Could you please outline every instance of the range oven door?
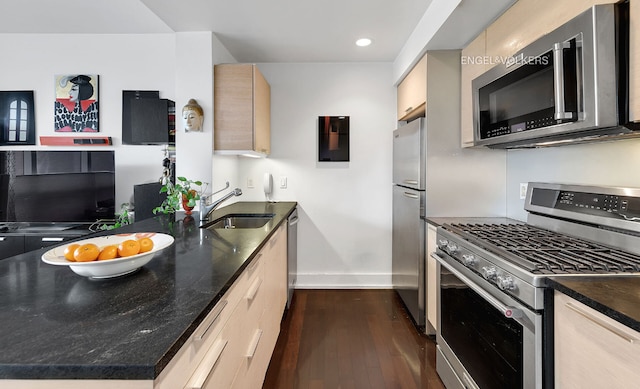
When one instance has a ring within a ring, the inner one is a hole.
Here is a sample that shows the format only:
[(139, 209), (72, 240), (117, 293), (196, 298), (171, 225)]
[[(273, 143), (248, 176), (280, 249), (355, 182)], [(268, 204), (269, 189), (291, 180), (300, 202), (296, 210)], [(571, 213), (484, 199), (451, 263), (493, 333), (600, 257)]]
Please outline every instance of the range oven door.
[(450, 257), (440, 249), (432, 255), (439, 263), (438, 286), (438, 311), (439, 323), (436, 337), (438, 350), (436, 364), (437, 372), (448, 389), (481, 388), (542, 388), (542, 346), (543, 342), (542, 315), (529, 309)]

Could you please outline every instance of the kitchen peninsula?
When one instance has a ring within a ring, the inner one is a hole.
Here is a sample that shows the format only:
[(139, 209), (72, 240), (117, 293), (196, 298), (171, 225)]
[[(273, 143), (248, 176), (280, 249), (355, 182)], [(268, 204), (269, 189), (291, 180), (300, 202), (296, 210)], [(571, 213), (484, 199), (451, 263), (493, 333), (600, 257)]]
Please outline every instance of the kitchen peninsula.
[[(121, 228), (117, 232), (158, 232), (172, 235), (175, 239), (174, 244), (158, 253), (149, 263), (133, 274), (111, 279), (93, 280), (79, 276), (66, 267), (44, 264), (40, 258), (45, 249), (30, 252), (0, 261), (0, 318), (3, 328), (0, 338), (0, 387), (62, 387), (68, 388), (85, 387), (90, 382), (92, 387), (147, 388), (158, 387), (177, 360), (190, 353), (206, 354), (206, 350), (191, 349), (191, 342), (204, 341), (193, 337), (204, 337), (203, 325), (206, 333), (218, 317), (208, 320), (208, 316), (215, 314), (227, 319), (241, 308), (241, 301), (234, 312), (231, 302), (229, 314), (221, 313), (231, 294), (236, 293), (236, 286), (247, 272), (262, 270), (260, 282), (251, 284), (250, 289), (263, 287), (249, 292), (247, 299), (256, 299), (264, 288), (271, 294), (270, 276), (281, 279), (284, 287), (277, 294), (286, 301), (286, 257), (275, 273), (262, 255), (274, 239), (285, 238), (285, 252), (277, 251), (280, 257), (286, 253), (286, 217), (297, 207), (295, 202), (239, 202), (214, 211), (212, 220), (228, 214), (274, 214), (273, 218), (262, 228), (222, 229), (211, 230), (199, 228), (198, 215), (182, 219), (180, 212), (172, 223), (164, 216), (144, 220)], [(269, 298), (265, 298), (258, 315), (277, 315), (277, 323), (282, 317), (284, 305), (271, 308)], [(226, 349), (233, 348), (230, 339)], [(188, 371), (192, 372), (197, 367), (189, 366)], [(99, 233), (106, 236), (114, 231)]]

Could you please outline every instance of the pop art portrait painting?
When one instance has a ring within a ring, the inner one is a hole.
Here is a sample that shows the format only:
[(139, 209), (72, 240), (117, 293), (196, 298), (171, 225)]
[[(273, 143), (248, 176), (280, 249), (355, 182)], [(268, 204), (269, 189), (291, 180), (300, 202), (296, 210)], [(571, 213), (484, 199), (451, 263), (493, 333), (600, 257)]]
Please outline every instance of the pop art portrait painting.
[(54, 113), (55, 129), (56, 132), (98, 132), (98, 75), (71, 74), (73, 75), (59, 75), (55, 76), (55, 88), (56, 96)]

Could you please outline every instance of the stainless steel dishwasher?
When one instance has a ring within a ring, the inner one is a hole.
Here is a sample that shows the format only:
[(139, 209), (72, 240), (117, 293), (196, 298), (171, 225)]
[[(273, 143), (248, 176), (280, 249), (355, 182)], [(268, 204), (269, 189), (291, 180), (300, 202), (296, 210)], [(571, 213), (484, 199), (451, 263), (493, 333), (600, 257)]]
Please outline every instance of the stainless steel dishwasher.
[(296, 207), (288, 218), (287, 252), (288, 272), (288, 290), (287, 309), (289, 308), (293, 297), (293, 293), (295, 288), (297, 275), (297, 234), (298, 212)]

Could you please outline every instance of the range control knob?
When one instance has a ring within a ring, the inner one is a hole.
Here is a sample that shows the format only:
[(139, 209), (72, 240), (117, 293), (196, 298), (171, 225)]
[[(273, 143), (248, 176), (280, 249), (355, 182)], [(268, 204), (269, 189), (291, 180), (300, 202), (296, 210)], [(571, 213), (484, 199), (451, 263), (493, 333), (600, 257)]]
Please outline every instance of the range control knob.
[(488, 280), (494, 280), (496, 277), (496, 271), (495, 267), (488, 267), (486, 266), (482, 268), (481, 272), (483, 277)]
[(446, 247), (447, 251), (451, 254), (455, 253), (458, 249), (458, 246), (453, 242), (449, 242)]
[(463, 254), (462, 257), (463, 264), (468, 267), (473, 267), (477, 261), (477, 260), (473, 254)]
[(497, 286), (502, 290), (511, 290), (515, 289), (515, 286), (514, 281), (512, 277), (507, 275), (501, 275), (497, 277), (496, 282)]
[(446, 239), (442, 239), (438, 240), (438, 246), (440, 249), (444, 249), (448, 244), (450, 242)]

